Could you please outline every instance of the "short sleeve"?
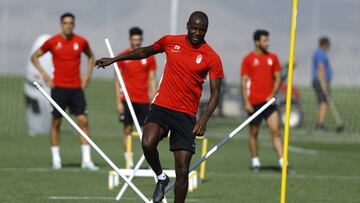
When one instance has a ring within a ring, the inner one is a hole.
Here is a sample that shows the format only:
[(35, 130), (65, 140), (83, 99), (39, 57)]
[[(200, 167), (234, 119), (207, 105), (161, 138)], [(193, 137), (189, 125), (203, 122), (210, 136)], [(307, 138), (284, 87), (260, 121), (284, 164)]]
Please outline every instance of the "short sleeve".
[(48, 40), (44, 42), (44, 43), (40, 48), (40, 50), (44, 53), (45, 53), (51, 50), (51, 43), (49, 38)]
[(165, 51), (165, 47), (168, 40), (168, 38), (169, 37), (165, 36), (161, 38), (155, 42), (154, 42), (153, 46), (154, 50), (159, 52), (163, 52)]
[(157, 68), (156, 60), (154, 56), (150, 56), (148, 59), (148, 66), (149, 70), (156, 70)]
[(240, 70), (241, 68), (240, 74), (241, 72), (241, 76), (248, 75), (249, 75), (249, 69), (250, 71), (249, 67), (249, 63), (248, 62), (247, 57), (245, 57), (242, 62), (241, 66)]
[(274, 57), (274, 70), (273, 68), (274, 72), (281, 72), (282, 69), (278, 58), (275, 54)]
[(315, 56), (315, 61), (317, 65), (320, 64), (326, 64), (326, 59), (325, 55), (321, 53), (317, 53)]
[(89, 45), (88, 41), (86, 40), (84, 40), (83, 45), (83, 50), (88, 50), (90, 48)]
[(222, 64), (220, 57), (217, 55), (215, 55), (212, 59), (209, 64), (209, 77), (212, 79), (219, 78), (223, 78), (224, 76)]

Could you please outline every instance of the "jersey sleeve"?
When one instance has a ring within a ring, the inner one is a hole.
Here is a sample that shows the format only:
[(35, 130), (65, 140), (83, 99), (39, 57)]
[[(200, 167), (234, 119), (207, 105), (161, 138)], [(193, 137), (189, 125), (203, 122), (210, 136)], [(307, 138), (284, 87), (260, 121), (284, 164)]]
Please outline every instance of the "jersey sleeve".
[(90, 47), (88, 42), (85, 38), (83, 44), (83, 50), (88, 50)]
[(273, 68), (274, 72), (281, 72), (282, 69), (278, 58), (275, 54), (274, 59), (274, 70)]
[(326, 62), (326, 58), (324, 54), (318, 53), (315, 55), (315, 61), (317, 65), (322, 64), (324, 64), (325, 66)]
[(44, 53), (45, 53), (51, 50), (51, 43), (49, 38), (48, 40), (44, 42), (44, 43), (40, 48), (40, 50)]
[(156, 70), (157, 68), (156, 60), (154, 56), (150, 56), (148, 59), (148, 64), (149, 70)]
[(219, 78), (223, 78), (224, 76), (222, 64), (220, 57), (217, 55), (215, 55), (212, 59), (209, 64), (209, 77), (212, 79)]
[(154, 50), (159, 52), (163, 52), (165, 51), (165, 47), (168, 40), (168, 36), (165, 36), (161, 38), (155, 42), (154, 42), (153, 46)]
[(241, 68), (239, 69), (241, 69), (240, 74), (241, 72), (241, 76), (248, 75), (249, 75), (249, 71), (250, 69), (248, 61), (248, 59), (249, 58), (245, 57), (242, 62), (241, 64)]

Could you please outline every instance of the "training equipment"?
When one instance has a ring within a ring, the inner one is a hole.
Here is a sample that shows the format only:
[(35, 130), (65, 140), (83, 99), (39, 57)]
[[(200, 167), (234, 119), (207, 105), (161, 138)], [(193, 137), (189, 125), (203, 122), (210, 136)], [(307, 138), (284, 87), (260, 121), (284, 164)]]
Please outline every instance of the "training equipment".
[(140, 198), (145, 202), (149, 202), (149, 200), (142, 193), (127, 177), (123, 175), (117, 167), (107, 156), (87, 135), (86, 134), (66, 113), (66, 112), (62, 110), (58, 104), (51, 98), (39, 84), (35, 81), (33, 84), (35, 85), (42, 94), (51, 104), (55, 109), (59, 111), (64, 118), (77, 130), (80, 134), (89, 144), (110, 166), (112, 168), (113, 168), (124, 181), (129, 184), (129, 185)]
[(293, 78), (294, 60), (295, 51), (296, 29), (298, 1), (298, 0), (293, 0), (292, 15), (291, 23), (290, 46), (289, 56), (288, 79), (286, 99), (285, 123), (284, 132), (284, 147), (283, 152), (284, 152), (282, 168), (281, 190), (280, 197), (280, 203), (285, 203), (286, 201), (286, 190), (287, 172), (288, 166), (287, 168), (288, 160), (288, 150), (290, 131), (290, 119), (291, 107), (292, 85)]
[[(221, 141), (216, 145), (209, 151), (199, 160), (194, 163), (189, 169), (190, 173), (192, 171), (200, 165), (219, 149), (230, 140), (241, 130), (247, 125), (260, 114), (267, 108), (272, 104), (275, 102), (275, 98), (272, 98), (264, 105), (257, 111), (251, 116), (245, 120), (242, 124), (235, 129), (227, 136)], [(172, 189), (175, 186), (175, 182), (171, 182), (167, 187), (165, 191), (165, 193)]]
[(330, 110), (332, 114), (335, 119), (336, 125), (337, 125), (336, 130), (336, 131), (340, 133), (340, 132), (344, 131), (345, 127), (343, 120), (342, 120), (338, 111), (335, 105), (335, 104), (330, 96), (327, 96), (327, 100), (329, 105)]

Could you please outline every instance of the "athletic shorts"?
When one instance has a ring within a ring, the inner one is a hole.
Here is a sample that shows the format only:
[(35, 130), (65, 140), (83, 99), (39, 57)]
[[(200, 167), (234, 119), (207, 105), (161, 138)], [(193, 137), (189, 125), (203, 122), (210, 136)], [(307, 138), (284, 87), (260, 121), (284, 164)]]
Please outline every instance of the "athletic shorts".
[[(134, 110), (140, 126), (144, 126), (144, 122), (149, 110), (149, 104), (137, 103), (132, 103)], [(126, 102), (123, 102), (124, 110), (123, 118), (120, 118), (121, 122), (122, 122), (126, 125), (128, 125), (133, 124), (133, 120), (130, 111)]]
[[(85, 96), (83, 90), (80, 88), (67, 88), (55, 87), (51, 89), (51, 96), (54, 101), (65, 111), (68, 107), (69, 109), (71, 114), (76, 115), (82, 115), (87, 114)], [(58, 118), (62, 117), (61, 113), (55, 109), (53, 109), (52, 112), (53, 117)]]
[[(326, 96), (321, 87), (320, 82), (321, 81), (315, 80), (313, 82), (313, 86), (318, 102), (319, 103), (323, 103), (321, 102), (328, 103), (328, 100)], [(329, 84), (328, 87), (329, 89)]]
[(193, 130), (196, 122), (196, 118), (191, 115), (181, 112), (173, 110), (167, 108), (152, 104), (150, 108), (149, 114), (145, 120), (145, 124), (152, 122), (159, 124), (166, 132), (166, 133), (170, 131), (170, 151), (179, 151), (181, 150), (188, 151), (194, 154), (195, 152), (195, 137), (193, 134)]
[[(267, 108), (260, 114), (250, 122), (250, 125), (260, 125), (262, 121), (263, 120), (267, 120), (273, 113), (278, 111), (277, 106), (276, 104), (272, 104)], [(264, 105), (267, 103), (260, 103), (262, 104), (253, 105), (254, 112), (247, 114), (250, 116), (254, 114), (257, 111)]]

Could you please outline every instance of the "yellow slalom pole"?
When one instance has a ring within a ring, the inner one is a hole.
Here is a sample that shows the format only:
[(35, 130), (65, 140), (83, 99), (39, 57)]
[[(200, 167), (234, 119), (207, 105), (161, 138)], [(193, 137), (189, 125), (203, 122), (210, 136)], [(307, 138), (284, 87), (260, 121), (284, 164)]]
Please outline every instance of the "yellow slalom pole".
[(295, 48), (296, 30), (297, 10), (298, 4), (298, 0), (293, 0), (292, 15), (291, 24), (290, 47), (289, 58), (288, 75), (288, 79), (286, 99), (286, 115), (285, 119), (284, 138), (284, 152), (282, 172), (281, 191), (280, 203), (285, 203), (286, 201), (286, 188), (287, 174), (288, 152), (288, 148), (290, 132), (290, 118), (291, 106), (292, 86), (293, 76), (294, 56)]
[[(205, 179), (206, 167), (206, 162), (205, 160), (202, 164), (201, 162), (200, 171), (200, 180), (204, 180)], [(208, 139), (206, 138), (204, 138), (202, 142), (202, 151), (201, 155), (202, 157), (206, 155), (208, 146)]]

